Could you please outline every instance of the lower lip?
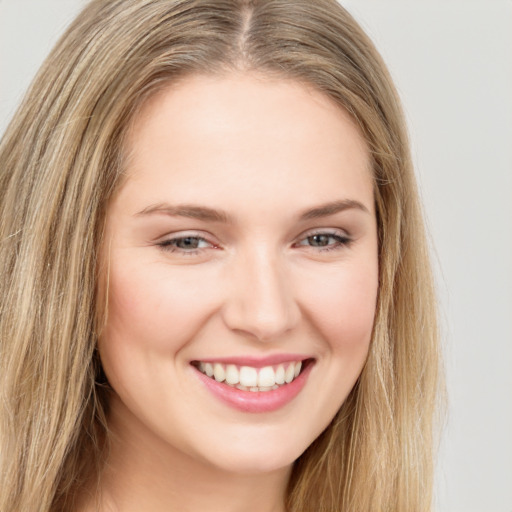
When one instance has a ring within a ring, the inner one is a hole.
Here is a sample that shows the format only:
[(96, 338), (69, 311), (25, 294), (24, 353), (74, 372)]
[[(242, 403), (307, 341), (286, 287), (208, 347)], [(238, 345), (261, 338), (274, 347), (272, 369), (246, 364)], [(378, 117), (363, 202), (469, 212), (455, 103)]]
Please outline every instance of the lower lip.
[(244, 391), (216, 381), (194, 368), (195, 372), (199, 378), (205, 385), (209, 391), (219, 399), (230, 406), (243, 412), (258, 413), (263, 413), (275, 411), (283, 407), (294, 399), (300, 392), (304, 386), (314, 363), (310, 362), (299, 375), (291, 383), (283, 385), (274, 390), (257, 392)]

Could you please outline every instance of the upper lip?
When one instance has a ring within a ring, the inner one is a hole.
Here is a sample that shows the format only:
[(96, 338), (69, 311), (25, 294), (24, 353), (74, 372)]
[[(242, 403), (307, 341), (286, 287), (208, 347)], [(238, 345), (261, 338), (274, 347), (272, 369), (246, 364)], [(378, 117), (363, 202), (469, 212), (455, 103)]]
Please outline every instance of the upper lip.
[(231, 364), (239, 366), (248, 366), (257, 368), (261, 368), (267, 366), (277, 365), (282, 363), (304, 361), (307, 359), (312, 359), (312, 357), (304, 354), (286, 354), (274, 354), (263, 357), (257, 356), (238, 356), (206, 358), (197, 359), (191, 362), (203, 362), (216, 363)]

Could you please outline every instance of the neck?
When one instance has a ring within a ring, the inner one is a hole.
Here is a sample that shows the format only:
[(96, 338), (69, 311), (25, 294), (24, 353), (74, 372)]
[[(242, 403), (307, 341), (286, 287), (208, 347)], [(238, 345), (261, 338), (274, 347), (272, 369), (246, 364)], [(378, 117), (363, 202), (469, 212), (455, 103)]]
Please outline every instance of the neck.
[(242, 474), (220, 468), (175, 448), (147, 430), (144, 425), (131, 422), (123, 422), (123, 417), (114, 412), (110, 417), (111, 444), (110, 451), (101, 481), (100, 502), (85, 508), (86, 511), (117, 512), (138, 512), (145, 510), (160, 512), (285, 512), (285, 492), (292, 467), (279, 469), (271, 472)]

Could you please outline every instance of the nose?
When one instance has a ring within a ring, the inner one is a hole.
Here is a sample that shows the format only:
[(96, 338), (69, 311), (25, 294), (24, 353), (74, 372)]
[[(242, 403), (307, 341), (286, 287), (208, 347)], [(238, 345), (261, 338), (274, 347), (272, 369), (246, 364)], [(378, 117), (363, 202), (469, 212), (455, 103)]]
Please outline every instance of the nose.
[(223, 310), (224, 323), (232, 330), (260, 341), (276, 341), (298, 324), (301, 315), (299, 306), (294, 295), (292, 279), (284, 264), (274, 255), (270, 255), (267, 251), (262, 251), (257, 254), (241, 257), (230, 267), (229, 283), (226, 287), (227, 295)]

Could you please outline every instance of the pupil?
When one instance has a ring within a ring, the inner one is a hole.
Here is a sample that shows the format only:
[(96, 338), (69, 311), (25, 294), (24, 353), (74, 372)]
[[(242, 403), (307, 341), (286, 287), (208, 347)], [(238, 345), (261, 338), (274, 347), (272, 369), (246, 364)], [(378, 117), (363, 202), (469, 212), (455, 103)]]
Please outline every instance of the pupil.
[(178, 243), (178, 246), (183, 249), (195, 249), (198, 247), (198, 243), (199, 243), (198, 239), (193, 237), (182, 238)]
[(323, 235), (319, 234), (321, 235), (314, 235), (310, 237), (310, 241), (311, 245), (316, 246), (327, 246), (329, 242), (330, 236), (331, 235)]

